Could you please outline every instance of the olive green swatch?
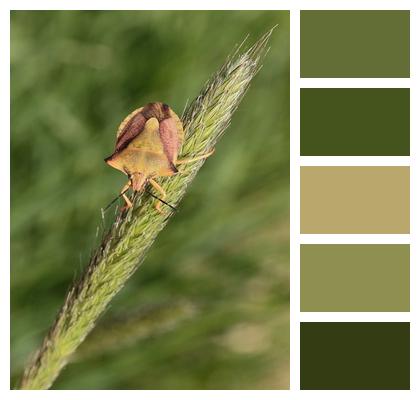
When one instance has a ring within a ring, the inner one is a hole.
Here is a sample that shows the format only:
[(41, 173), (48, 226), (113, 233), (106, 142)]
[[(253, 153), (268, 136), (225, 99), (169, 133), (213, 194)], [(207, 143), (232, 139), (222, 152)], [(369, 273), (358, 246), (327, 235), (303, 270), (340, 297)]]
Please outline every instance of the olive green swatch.
[(305, 88), (300, 91), (300, 155), (305, 156), (410, 156), (410, 88), (335, 88), (331, 89), (319, 88)]
[(315, 77), (335, 78), (339, 77), (406, 78), (410, 77), (410, 12), (405, 10), (313, 10), (300, 12), (300, 49), (301, 77), (306, 78)]
[(326, 245), (306, 244), (300, 246), (300, 263), (301, 267), (300, 280), (300, 307), (302, 312), (410, 312), (410, 249), (408, 244), (347, 244), (343, 245), (331, 244)]
[(410, 386), (410, 324), (406, 322), (305, 322), (300, 324), (300, 389), (331, 390), (408, 390)]
[(408, 234), (410, 230), (410, 171), (408, 166), (353, 166), (315, 167), (301, 167), (300, 200), (300, 225), (302, 234)]

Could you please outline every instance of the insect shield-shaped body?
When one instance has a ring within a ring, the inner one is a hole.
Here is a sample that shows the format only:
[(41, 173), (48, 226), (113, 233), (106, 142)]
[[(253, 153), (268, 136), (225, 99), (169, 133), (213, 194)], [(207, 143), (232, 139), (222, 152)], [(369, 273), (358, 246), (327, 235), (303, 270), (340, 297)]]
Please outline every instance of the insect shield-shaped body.
[[(166, 193), (153, 178), (161, 176), (171, 176), (178, 172), (176, 167), (178, 154), (184, 139), (184, 133), (181, 121), (169, 106), (159, 102), (146, 104), (147, 105), (134, 111), (125, 118), (118, 128), (115, 149), (112, 155), (104, 160), (107, 164), (123, 172), (128, 176), (129, 182), (124, 187), (121, 192), (129, 208), (133, 205), (125, 194), (131, 185), (133, 191), (142, 191), (148, 181), (153, 187), (161, 193), (162, 197), (166, 198)], [(160, 203), (156, 207), (160, 212)]]

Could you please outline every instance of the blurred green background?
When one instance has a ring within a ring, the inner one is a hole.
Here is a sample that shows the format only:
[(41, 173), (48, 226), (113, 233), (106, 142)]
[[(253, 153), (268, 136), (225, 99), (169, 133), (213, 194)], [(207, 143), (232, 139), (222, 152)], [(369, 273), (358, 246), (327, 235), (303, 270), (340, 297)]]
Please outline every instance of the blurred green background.
[[(113, 199), (127, 179), (124, 175), (106, 165), (102, 160), (113, 151), (117, 126), (128, 113), (150, 101), (165, 101), (180, 115), (187, 101), (194, 99), (206, 81), (248, 33), (250, 44), (277, 23), (264, 66), (253, 82), (224, 137), (189, 189), (178, 212), (156, 241), (145, 262), (114, 301), (101, 322), (103, 332), (115, 334), (116, 348), (101, 347), (101, 329), (92, 332), (89, 342), (99, 344), (99, 351), (67, 366), (52, 388), (61, 389), (287, 389), (289, 384), (289, 13), (276, 11), (168, 11), (32, 12), (11, 12), (11, 57), (12, 129), (11, 136), (12, 204), (11, 240), (12, 262), (11, 285), (11, 357), (12, 385), (16, 383), (26, 359), (36, 349), (62, 303), (70, 283), (86, 264), (96, 242), (95, 235), (101, 222), (100, 209)], [(153, 319), (154, 307), (181, 301), (194, 307), (195, 315), (182, 318), (169, 329), (155, 329), (128, 343), (118, 337), (130, 323), (135, 324), (138, 309)], [(107, 321), (118, 316), (122, 329), (107, 330)]]

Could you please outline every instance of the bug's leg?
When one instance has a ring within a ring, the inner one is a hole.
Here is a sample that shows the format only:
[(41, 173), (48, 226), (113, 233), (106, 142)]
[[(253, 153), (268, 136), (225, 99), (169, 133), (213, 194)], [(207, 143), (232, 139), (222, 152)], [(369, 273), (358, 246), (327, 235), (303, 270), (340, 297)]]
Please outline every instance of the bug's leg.
[(129, 181), (122, 189), (120, 192), (120, 193), (124, 199), (126, 203), (126, 204), (122, 209), (122, 211), (124, 211), (132, 207), (133, 205), (131, 201), (129, 199), (125, 193), (130, 187), (131, 185), (131, 181)]
[(193, 162), (210, 157), (215, 152), (215, 148), (210, 151), (200, 156), (178, 160), (174, 163), (177, 165), (185, 164)]
[[(166, 200), (165, 199), (167, 195), (165, 191), (155, 180), (151, 179), (149, 179), (150, 184), (154, 187), (154, 189), (158, 191), (161, 194), (162, 200)], [(155, 206), (155, 207), (158, 212), (162, 214), (163, 213), (161, 210), (161, 203), (158, 199), (155, 205)]]

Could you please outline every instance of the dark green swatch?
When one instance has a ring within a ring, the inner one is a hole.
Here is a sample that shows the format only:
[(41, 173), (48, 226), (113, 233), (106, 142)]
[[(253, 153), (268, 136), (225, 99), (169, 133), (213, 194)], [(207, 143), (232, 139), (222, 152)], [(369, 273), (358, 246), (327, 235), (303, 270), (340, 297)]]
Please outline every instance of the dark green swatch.
[(348, 88), (344, 89), (306, 88), (301, 90), (300, 131), (300, 152), (302, 156), (410, 156), (410, 90), (406, 88)]
[(301, 267), (300, 282), (301, 312), (406, 312), (410, 311), (410, 248), (408, 244), (305, 244), (300, 246), (300, 263)]
[(403, 10), (342, 10), (338, 11), (320, 10), (301, 11), (300, 22), (301, 77), (305, 78), (314, 77), (324, 77), (328, 78), (341, 77), (369, 77), (386, 78), (391, 77), (405, 78), (410, 76), (410, 12)]
[(410, 386), (410, 326), (408, 322), (321, 322), (317, 323), (305, 322), (300, 324), (300, 381), (301, 389), (330, 390), (408, 390)]

